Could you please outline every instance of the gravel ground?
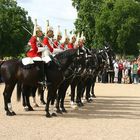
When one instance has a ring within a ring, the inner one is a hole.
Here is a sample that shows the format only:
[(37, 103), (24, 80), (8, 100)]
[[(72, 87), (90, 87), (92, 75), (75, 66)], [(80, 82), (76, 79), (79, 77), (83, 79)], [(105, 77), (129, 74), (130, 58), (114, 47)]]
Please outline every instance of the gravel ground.
[(13, 93), (12, 100), (13, 109), (18, 115), (11, 117), (6, 116), (3, 107), (3, 94), (4, 84), (0, 85), (0, 92), (1, 90), (0, 100), (1, 104), (0, 109), (0, 140), (94, 140), (92, 139), (99, 140), (140, 140), (140, 84), (101, 84), (97, 83), (95, 88), (95, 92), (97, 97), (92, 103), (86, 103), (84, 107), (76, 110), (72, 110), (69, 103), (69, 99), (68, 95), (65, 102), (68, 113), (62, 115), (58, 115), (58, 117), (47, 118), (45, 117), (44, 106), (40, 105), (40, 108), (33, 108), (36, 110), (31, 112), (26, 112), (23, 110), (22, 103), (16, 101), (16, 92)]

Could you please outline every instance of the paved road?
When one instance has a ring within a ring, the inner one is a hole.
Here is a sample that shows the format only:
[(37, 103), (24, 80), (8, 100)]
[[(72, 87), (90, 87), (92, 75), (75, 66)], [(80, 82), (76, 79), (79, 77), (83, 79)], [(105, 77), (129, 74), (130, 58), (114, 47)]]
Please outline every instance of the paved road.
[(4, 85), (0, 85), (0, 92), (1, 90), (0, 99), (1, 104), (0, 109), (0, 140), (140, 140), (140, 84), (134, 85), (135, 84), (130, 85), (122, 84), (96, 84), (95, 90), (97, 97), (92, 104), (86, 103), (84, 107), (77, 110), (71, 110), (69, 103), (69, 97), (67, 97), (66, 102), (66, 108), (70, 111), (66, 114), (58, 115), (58, 117), (48, 118), (45, 117), (44, 106), (40, 106), (39, 108), (35, 108), (35, 111), (31, 112), (25, 112), (22, 107), (21, 102), (16, 102), (16, 94), (14, 91), (12, 98), (13, 108), (17, 115), (13, 117), (9, 117), (5, 116), (5, 113), (3, 109), (3, 97), (2, 93), (3, 91)]

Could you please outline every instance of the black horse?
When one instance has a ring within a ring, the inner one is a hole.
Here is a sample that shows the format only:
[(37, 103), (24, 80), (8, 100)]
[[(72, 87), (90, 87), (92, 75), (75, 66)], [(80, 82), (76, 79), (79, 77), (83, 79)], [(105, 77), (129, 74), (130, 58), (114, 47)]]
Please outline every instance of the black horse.
[[(94, 88), (96, 80), (96, 78), (99, 72), (103, 72), (102, 71), (104, 67), (104, 66), (109, 67), (112, 65), (112, 62), (114, 58), (114, 54), (111, 48), (107, 47), (106, 47), (103, 49), (98, 51), (94, 49), (91, 49), (91, 56), (93, 56), (89, 59), (88, 59), (86, 68), (86, 72), (84, 74), (82, 78), (82, 80), (80, 80), (80, 82), (77, 87), (77, 93), (82, 96), (80, 97), (79, 95), (79, 102), (81, 102), (80, 98), (83, 97), (84, 92), (86, 91), (86, 95), (85, 97), (87, 101), (87, 102), (91, 102), (92, 101), (92, 97), (96, 97), (94, 93)], [(90, 93), (91, 92), (93, 93)]]
[[(88, 64), (89, 62), (91, 67), (92, 66), (94, 66), (94, 64), (90, 62), (88, 61), (91, 60), (91, 54), (90, 56), (89, 52), (86, 51), (85, 64), (83, 68), (83, 71), (77, 75), (75, 75), (75, 76), (72, 80), (71, 85), (70, 83), (71, 89), (71, 107), (74, 108), (75, 108), (75, 105), (73, 105), (75, 102), (75, 94), (77, 93), (76, 100), (76, 103), (78, 107), (83, 106), (82, 102), (81, 101), (81, 93), (79, 87), (83, 85), (82, 84), (86, 77), (84, 76), (88, 73), (89, 75), (91, 68), (86, 66), (88, 66)], [(76, 91), (75, 89), (76, 89), (77, 86), (77, 92)]]
[[(12, 93), (15, 86), (17, 82), (22, 83), (22, 89), (24, 89), (23, 92), (25, 92), (30, 88), (38, 85), (38, 83), (40, 76), (39, 69), (37, 65), (33, 65), (28, 69), (23, 68), (22, 62), (20, 60), (16, 59), (12, 60), (8, 60), (2, 63), (0, 69), (0, 74), (2, 79), (5, 84), (5, 88), (3, 93), (4, 99), (4, 103), (6, 114), (6, 115), (11, 116), (16, 115), (16, 113), (12, 110), (11, 99)], [(63, 80), (64, 78), (63, 72), (74, 60), (76, 56), (77, 58), (77, 49), (70, 49), (72, 50), (68, 50), (59, 54), (59, 58), (63, 58), (64, 60), (62, 64), (62, 67), (61, 72), (56, 64), (57, 63), (51, 62), (49, 66), (48, 65), (48, 64), (44, 66), (47, 76), (48, 82), (49, 80), (52, 84), (48, 86), (48, 94), (46, 108), (46, 116), (49, 117), (50, 117), (49, 108), (49, 103), (54, 104), (55, 96), (56, 91), (59, 85)]]
[(39, 78), (40, 78), (39, 69), (37, 65), (30, 65), (30, 67), (29, 69), (25, 69), (21, 61), (22, 60), (14, 59), (10, 59), (12, 60), (3, 61), (5, 62), (1, 63), (0, 69), (0, 73), (2, 81), (5, 83), (5, 88), (3, 93), (4, 99), (4, 103), (6, 114), (6, 115), (11, 116), (16, 115), (14, 111), (12, 110), (11, 99), (12, 93), (15, 86), (17, 82), (27, 83), (27, 84), (31, 86), (33, 85), (37, 85)]
[(113, 60), (115, 59), (115, 54), (113, 50), (110, 46), (104, 46), (104, 47), (103, 49), (98, 51), (97, 55), (98, 61), (98, 65), (96, 69), (95, 74), (93, 76), (93, 80), (91, 90), (92, 97), (96, 97), (94, 91), (95, 84), (96, 80), (96, 76), (97, 77), (100, 72), (101, 74), (104, 68), (104, 66), (107, 66), (105, 67), (109, 69), (111, 68), (113, 64)]
[(64, 101), (66, 93), (67, 90), (74, 77), (80, 76), (85, 67), (85, 54), (84, 49), (83, 51), (80, 47), (79, 49), (79, 53), (77, 54), (79, 54), (77, 58), (69, 67), (65, 72), (65, 79), (61, 84), (58, 89), (57, 103), (56, 104), (57, 113), (67, 112), (67, 111), (64, 106)]
[(90, 94), (90, 90), (92, 83), (93, 79), (93, 75), (95, 75), (96, 69), (98, 65), (98, 61), (96, 53), (96, 50), (94, 54), (93, 52), (91, 53), (90, 51), (90, 54), (88, 54), (86, 66), (86, 70), (84, 74), (83, 74), (80, 82), (77, 87), (77, 91), (79, 95), (79, 101), (80, 105), (82, 103), (81, 98), (83, 98), (83, 95), (86, 90), (86, 95), (85, 97), (87, 101), (87, 102), (91, 102), (92, 101), (90, 97), (91, 97)]

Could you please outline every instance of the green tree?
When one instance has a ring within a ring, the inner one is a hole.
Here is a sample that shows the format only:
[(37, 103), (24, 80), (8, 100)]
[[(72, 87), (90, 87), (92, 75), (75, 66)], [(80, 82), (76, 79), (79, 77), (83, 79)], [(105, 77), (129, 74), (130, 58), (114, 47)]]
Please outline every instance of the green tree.
[(110, 43), (114, 47), (115, 51), (123, 55), (128, 54), (132, 54), (137, 55), (139, 52), (139, 47), (137, 46), (138, 42), (140, 42), (140, 3), (133, 0), (117, 0), (115, 1), (106, 1), (102, 6), (101, 12), (97, 14), (96, 19), (96, 24), (95, 31), (96, 29), (97, 39), (98, 45), (102, 45), (105, 40)]
[(7, 56), (11, 56), (15, 57), (24, 52), (24, 47), (27, 43), (31, 35), (24, 30), (23, 27), (27, 28), (30, 32), (32, 30), (33, 26), (33, 24), (30, 17), (26, 15), (28, 14), (24, 9), (17, 5), (16, 1), (12, 0), (0, 0), (0, 54), (1, 58)]
[(105, 41), (109, 42), (113, 48), (117, 53), (124, 54), (133, 54), (137, 55), (139, 51), (138, 52), (139, 48), (137, 44), (140, 42), (140, 1), (138, 0), (72, 0), (73, 2), (73, 6), (76, 8), (78, 13), (78, 17), (75, 23), (75, 26), (78, 32), (84, 31), (84, 35), (86, 36), (87, 40), (87, 45), (91, 46), (102, 47)]
[(76, 20), (75, 25), (77, 32), (83, 32), (86, 37), (87, 46), (93, 47), (92, 46), (94, 45), (95, 31), (95, 13), (98, 13), (100, 10), (100, 6), (102, 2), (102, 0), (72, 0), (73, 3), (72, 3), (75, 8), (77, 9), (78, 17)]

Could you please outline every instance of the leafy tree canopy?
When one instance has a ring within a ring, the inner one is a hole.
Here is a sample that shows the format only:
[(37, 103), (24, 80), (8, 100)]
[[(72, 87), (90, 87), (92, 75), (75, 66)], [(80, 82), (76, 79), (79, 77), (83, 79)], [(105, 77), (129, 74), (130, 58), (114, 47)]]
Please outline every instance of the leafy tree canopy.
[(140, 34), (140, 1), (138, 0), (72, 0), (73, 2), (73, 6), (77, 9), (78, 13), (78, 17), (75, 23), (76, 28), (78, 32), (84, 31), (84, 33), (87, 39), (87, 45), (89, 46), (102, 47), (105, 41), (109, 42), (110, 44), (116, 52), (122, 54), (137, 55), (139, 52)]
[(27, 43), (30, 37), (29, 33), (23, 29), (23, 27), (27, 28), (30, 32), (32, 30), (33, 24), (30, 17), (26, 15), (29, 13), (19, 6), (17, 6), (17, 3), (13, 0), (0, 0), (0, 54), (1, 58), (5, 56), (13, 56), (15, 57), (24, 52), (24, 47)]

